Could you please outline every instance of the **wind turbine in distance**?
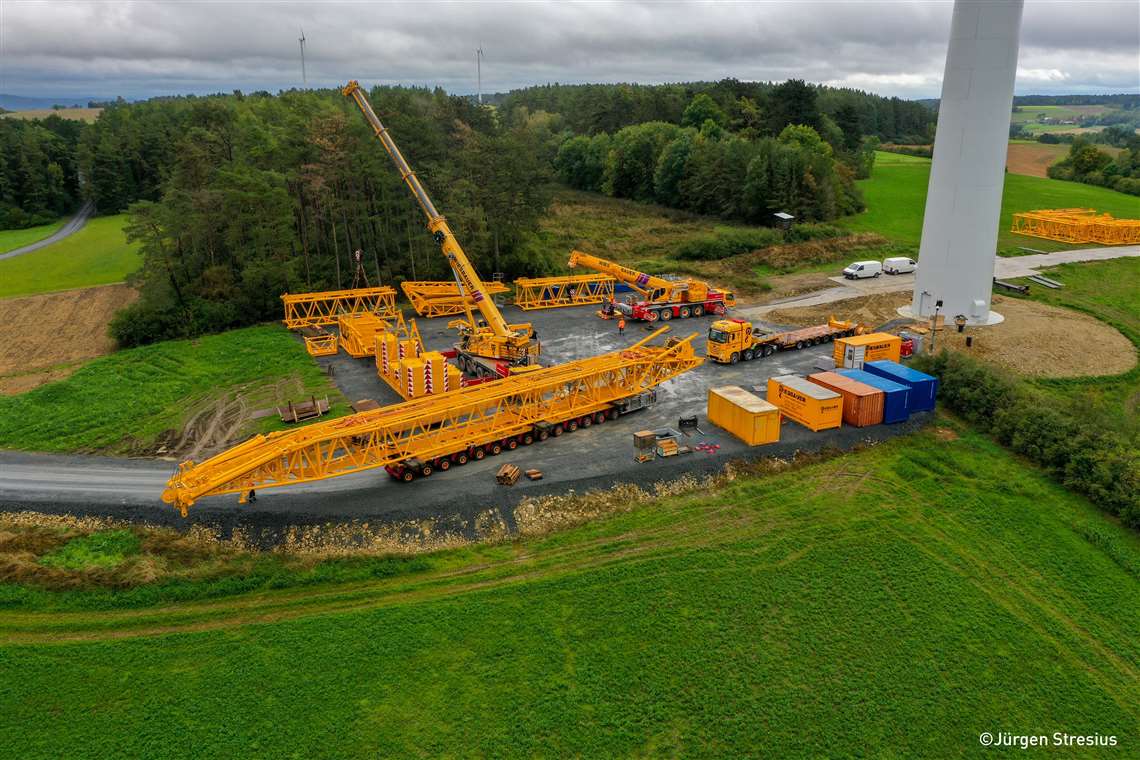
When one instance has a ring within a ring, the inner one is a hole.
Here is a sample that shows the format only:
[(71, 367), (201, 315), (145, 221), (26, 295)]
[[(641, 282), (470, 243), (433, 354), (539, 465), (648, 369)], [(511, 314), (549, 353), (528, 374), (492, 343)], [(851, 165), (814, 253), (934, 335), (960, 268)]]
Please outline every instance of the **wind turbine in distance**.
[(307, 78), (305, 66), (305, 44), (306, 40), (302, 28), (300, 31), (301, 36), (298, 39), (300, 46), (303, 85), (307, 86)]
[(477, 85), (478, 101), (479, 105), (482, 105), (481, 70), (481, 59), (485, 55), (480, 45), (477, 49)]

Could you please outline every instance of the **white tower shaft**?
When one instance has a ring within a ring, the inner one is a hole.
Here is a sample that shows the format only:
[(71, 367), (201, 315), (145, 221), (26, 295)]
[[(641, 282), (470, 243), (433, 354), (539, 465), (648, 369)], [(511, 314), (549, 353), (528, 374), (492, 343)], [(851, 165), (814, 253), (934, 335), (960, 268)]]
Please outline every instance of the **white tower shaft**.
[(996, 249), (1023, 0), (956, 0), (944, 78), (911, 312), (916, 318), (934, 315), (938, 300), (943, 302), (939, 312), (949, 321), (962, 314), (972, 325), (1000, 322), (1001, 316), (990, 312)]

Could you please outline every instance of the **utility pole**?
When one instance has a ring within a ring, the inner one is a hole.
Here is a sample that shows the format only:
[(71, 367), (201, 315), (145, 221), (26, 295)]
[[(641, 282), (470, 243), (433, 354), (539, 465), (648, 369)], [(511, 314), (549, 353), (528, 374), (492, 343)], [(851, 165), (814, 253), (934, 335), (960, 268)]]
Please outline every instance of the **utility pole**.
[(481, 61), (484, 53), (480, 45), (477, 49), (477, 82), (478, 104), (481, 106), (483, 102), (482, 99), (481, 74)]
[(300, 31), (301, 36), (298, 39), (300, 46), (303, 85), (307, 87), (307, 77), (305, 65), (305, 44), (306, 40), (302, 28)]

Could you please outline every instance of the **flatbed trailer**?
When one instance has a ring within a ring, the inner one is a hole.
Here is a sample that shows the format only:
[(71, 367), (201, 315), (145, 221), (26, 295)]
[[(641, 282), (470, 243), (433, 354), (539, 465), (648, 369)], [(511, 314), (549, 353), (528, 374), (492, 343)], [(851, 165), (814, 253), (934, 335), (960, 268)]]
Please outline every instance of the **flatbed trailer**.
[(838, 320), (831, 316), (826, 324), (812, 326), (776, 333), (766, 333), (745, 320), (739, 319), (718, 320), (711, 326), (708, 334), (707, 351), (708, 358), (717, 363), (730, 364), (769, 356), (781, 350), (796, 350), (860, 333), (863, 327), (852, 321)]

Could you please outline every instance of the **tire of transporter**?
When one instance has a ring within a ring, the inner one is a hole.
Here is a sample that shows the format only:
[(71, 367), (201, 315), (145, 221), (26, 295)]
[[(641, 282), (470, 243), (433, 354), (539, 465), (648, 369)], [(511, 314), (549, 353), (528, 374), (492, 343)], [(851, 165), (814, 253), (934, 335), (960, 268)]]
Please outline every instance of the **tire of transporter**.
[(660, 319), (663, 321), (670, 321), (673, 317), (672, 307), (666, 307), (660, 311)]
[(450, 469), (451, 465), (451, 461), (448, 458), (444, 457), (436, 460), (436, 467), (439, 471), (444, 472)]
[(765, 345), (762, 350), (762, 356), (766, 357), (770, 356), (775, 353), (776, 349), (775, 346), (769, 345)]
[(506, 441), (506, 448), (509, 450), (513, 450), (517, 449), (518, 445), (518, 439), (514, 437), (511, 438)]
[(605, 413), (610, 421), (615, 420), (620, 416), (620, 411), (616, 408), (612, 408)]
[(501, 442), (495, 442), (489, 445), (489, 452), (492, 456), (496, 456), (502, 453), (503, 448)]
[(467, 464), (469, 460), (469, 455), (466, 451), (458, 453), (455, 457), (455, 463), (461, 466)]
[(565, 428), (566, 432), (574, 432), (578, 430), (579, 424), (577, 420), (571, 420), (565, 423)]
[(541, 442), (542, 441), (546, 441), (550, 436), (550, 432), (547, 430), (541, 430), (537, 436), (537, 440)]
[(742, 354), (742, 359), (745, 361), (752, 361), (755, 357), (755, 352), (751, 349), (746, 349)]
[(415, 478), (415, 472), (409, 468), (405, 468), (398, 477), (403, 482), (407, 483), (412, 482)]
[(738, 363), (740, 359), (740, 354), (737, 352), (733, 352), (730, 357), (729, 363), (734, 365)]
[(679, 310), (679, 317), (682, 319), (686, 319), (690, 317), (691, 311), (689, 307), (681, 307)]
[(564, 430), (563, 426), (560, 424), (554, 426), (551, 430), (551, 435), (554, 437), (559, 437), (563, 434)]
[(523, 434), (521, 441), (524, 446), (528, 446), (534, 443), (535, 439), (534, 434), (529, 432)]
[(804, 348), (804, 341), (797, 341), (795, 345), (795, 349), (798, 350)]
[(593, 424), (593, 415), (585, 415), (580, 422), (580, 426), (583, 428), (590, 428)]
[(486, 450), (481, 447), (476, 447), (473, 451), (473, 458), (477, 461), (484, 459), (486, 455)]
[(704, 316), (704, 307), (700, 305), (696, 305), (692, 307), (691, 312), (692, 317), (697, 318)]
[(601, 411), (596, 412), (593, 419), (595, 424), (603, 424), (606, 420), (606, 413)]
[(424, 464), (420, 469), (420, 475), (423, 477), (429, 477), (434, 471), (434, 470), (431, 464)]

